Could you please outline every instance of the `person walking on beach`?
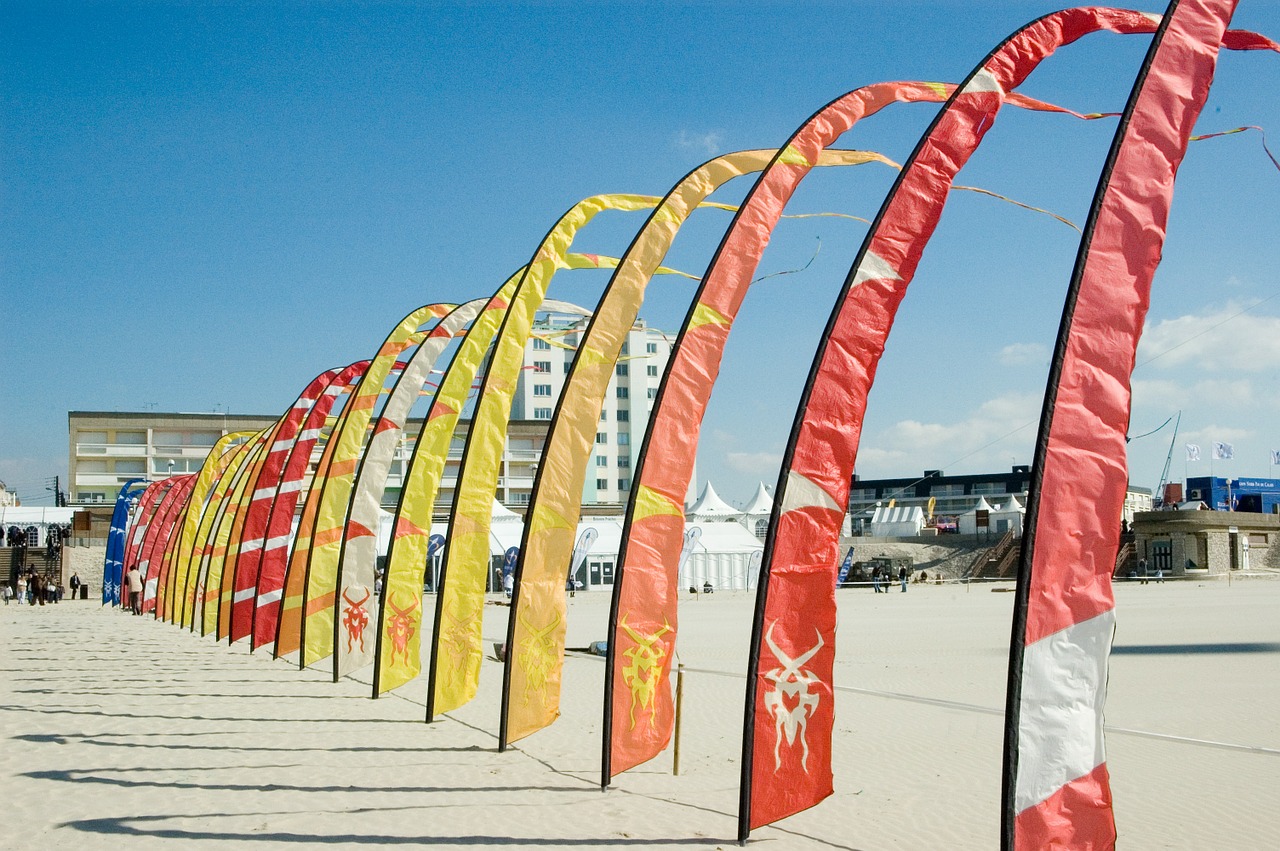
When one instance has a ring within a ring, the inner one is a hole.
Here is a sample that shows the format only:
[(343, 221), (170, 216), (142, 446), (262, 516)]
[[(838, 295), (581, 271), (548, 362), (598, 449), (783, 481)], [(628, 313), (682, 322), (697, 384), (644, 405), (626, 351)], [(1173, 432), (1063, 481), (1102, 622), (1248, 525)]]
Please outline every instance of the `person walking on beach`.
[(906, 567), (900, 567), (898, 576), (901, 586), (901, 592), (904, 593), (907, 591), (907, 585), (908, 573)]
[(132, 564), (127, 572), (126, 576), (129, 592), (130, 609), (134, 615), (141, 615), (141, 602), (143, 587), (143, 581), (139, 570), (136, 564)]
[(77, 573), (74, 571), (68, 582), (71, 592), (71, 597), (73, 600), (77, 598), (80, 584), (80, 580)]
[(16, 597), (17, 601), (20, 605), (27, 601), (27, 597), (28, 581), (26, 575), (20, 573), (18, 577), (16, 586), (17, 592)]
[(880, 578), (881, 574), (881, 568), (877, 566), (873, 568), (872, 574), (873, 586), (875, 593), (881, 593), (881, 582)]
[(1147, 562), (1145, 558), (1140, 558), (1138, 562), (1138, 573), (1140, 584), (1148, 584), (1147, 573)]

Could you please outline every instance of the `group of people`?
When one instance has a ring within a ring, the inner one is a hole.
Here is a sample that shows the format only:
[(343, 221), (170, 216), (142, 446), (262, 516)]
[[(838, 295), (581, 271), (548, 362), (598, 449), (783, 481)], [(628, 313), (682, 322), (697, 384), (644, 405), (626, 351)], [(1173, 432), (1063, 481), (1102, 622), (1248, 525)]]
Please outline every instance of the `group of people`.
[[(20, 604), (39, 605), (43, 606), (47, 603), (58, 603), (63, 597), (65, 589), (52, 578), (44, 576), (36, 571), (34, 567), (29, 567), (25, 573), (19, 573), (16, 579), (3, 586), (2, 596), (6, 606), (11, 600), (15, 600)], [(79, 577), (73, 573), (71, 583), (73, 597), (79, 585)]]
[[(873, 588), (876, 593), (887, 593), (894, 580), (894, 575), (891, 566), (875, 566), (872, 571), (872, 578)], [(906, 593), (909, 573), (905, 566), (901, 566), (896, 577), (901, 586), (901, 592)]]

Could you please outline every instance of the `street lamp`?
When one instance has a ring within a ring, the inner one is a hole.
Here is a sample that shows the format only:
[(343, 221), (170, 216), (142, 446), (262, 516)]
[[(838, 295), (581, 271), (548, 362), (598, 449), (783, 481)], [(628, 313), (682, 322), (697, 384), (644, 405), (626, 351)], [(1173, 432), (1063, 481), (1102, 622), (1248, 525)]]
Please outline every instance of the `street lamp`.
[(169, 459), (167, 463), (168, 469), (168, 477), (172, 477), (175, 464), (175, 459)]

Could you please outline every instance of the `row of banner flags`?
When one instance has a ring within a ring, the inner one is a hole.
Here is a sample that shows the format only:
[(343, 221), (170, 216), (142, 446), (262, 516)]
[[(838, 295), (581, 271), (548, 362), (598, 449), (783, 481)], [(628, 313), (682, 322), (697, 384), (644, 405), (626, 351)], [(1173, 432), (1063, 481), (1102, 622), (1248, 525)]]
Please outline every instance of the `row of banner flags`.
[[(729, 333), (775, 226), (812, 169), (878, 163), (900, 171), (854, 258), (806, 383), (779, 476), (759, 574), (743, 725), (738, 837), (818, 803), (832, 792), (836, 580), (850, 567), (838, 549), (868, 393), (897, 310), (961, 169), (1005, 105), (1096, 120), (1019, 94), (1013, 90), (1056, 49), (1098, 31), (1152, 36), (1107, 157), (1070, 280), (1037, 445), (1015, 603), (1005, 721), (1000, 842), (1003, 849), (1111, 847), (1116, 837), (1101, 725), (1115, 608), (1109, 581), (1127, 481), (1124, 441), (1130, 411), (1129, 377), (1161, 248), (1175, 175), (1213, 76), (1218, 49), (1280, 51), (1275, 41), (1227, 28), (1233, 0), (1175, 0), (1164, 16), (1103, 8), (1068, 9), (1042, 17), (1011, 34), (958, 85), (920, 82), (879, 83), (855, 89), (821, 108), (779, 148), (725, 153), (692, 170), (664, 196), (598, 195), (577, 203), (558, 220), (521, 268), (487, 296), (462, 304), (429, 304), (406, 315), (369, 359), (322, 371), (270, 428), (224, 435), (198, 473), (122, 488), (105, 564), (104, 603), (118, 605), (123, 573), (136, 566), (144, 579), (142, 607), (160, 619), (307, 666), (326, 663), (335, 679), (371, 666), (373, 697), (427, 676), (427, 721), (474, 698), (482, 668), (481, 621), (490, 562), (489, 523), (514, 392), (535, 315), (557, 270), (610, 269), (611, 278), (581, 338), (543, 449), (519, 547), (504, 555), (512, 589), (498, 725), (499, 749), (553, 723), (559, 714), (569, 568), (591, 543), (574, 537), (604, 395), (652, 276), (678, 273), (660, 265), (681, 225), (700, 208), (726, 208), (734, 217), (708, 264), (666, 366), (633, 476), (615, 577), (608, 633), (601, 785), (658, 755), (670, 743), (675, 716), (670, 681), (679, 628), (677, 575), (688, 546), (683, 509), (704, 413)], [(831, 147), (854, 125), (899, 102), (943, 104), (910, 159), (900, 166), (875, 153)], [(381, 583), (376, 576), (378, 509), (412, 403), (425, 392), (430, 406), (404, 469)], [(577, 234), (603, 212), (641, 212), (645, 221), (621, 258), (572, 252)], [(432, 516), (461, 414), (475, 396), (445, 535), (432, 534)], [(755, 180), (739, 206), (706, 200), (716, 188), (739, 176)], [(423, 590), (428, 566), (437, 567), (434, 626), (424, 635)], [(1214, 457), (1231, 458), (1230, 444), (1216, 444)]]
[[(1212, 446), (1212, 460), (1234, 460), (1234, 444), (1219, 442), (1215, 442)], [(1185, 444), (1187, 462), (1194, 462), (1202, 460), (1202, 451), (1200, 445), (1192, 443)], [(1272, 452), (1272, 464), (1277, 463), (1276, 458), (1280, 457), (1280, 452)]]
[[(1222, 442), (1213, 442), (1211, 456), (1213, 460), (1233, 460), (1235, 456), (1234, 444)], [(1192, 443), (1185, 444), (1186, 462), (1196, 462), (1202, 460), (1202, 451), (1200, 445)], [(1280, 465), (1280, 450), (1270, 450), (1270, 462), (1271, 466)]]

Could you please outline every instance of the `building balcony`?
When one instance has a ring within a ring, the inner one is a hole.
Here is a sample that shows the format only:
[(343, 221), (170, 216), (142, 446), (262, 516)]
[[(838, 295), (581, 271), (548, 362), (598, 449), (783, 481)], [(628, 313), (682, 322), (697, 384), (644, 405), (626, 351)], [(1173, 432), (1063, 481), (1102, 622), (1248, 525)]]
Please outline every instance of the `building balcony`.
[(76, 443), (76, 456), (81, 457), (104, 458), (142, 458), (147, 456), (147, 447), (143, 445), (119, 444), (104, 444)]

